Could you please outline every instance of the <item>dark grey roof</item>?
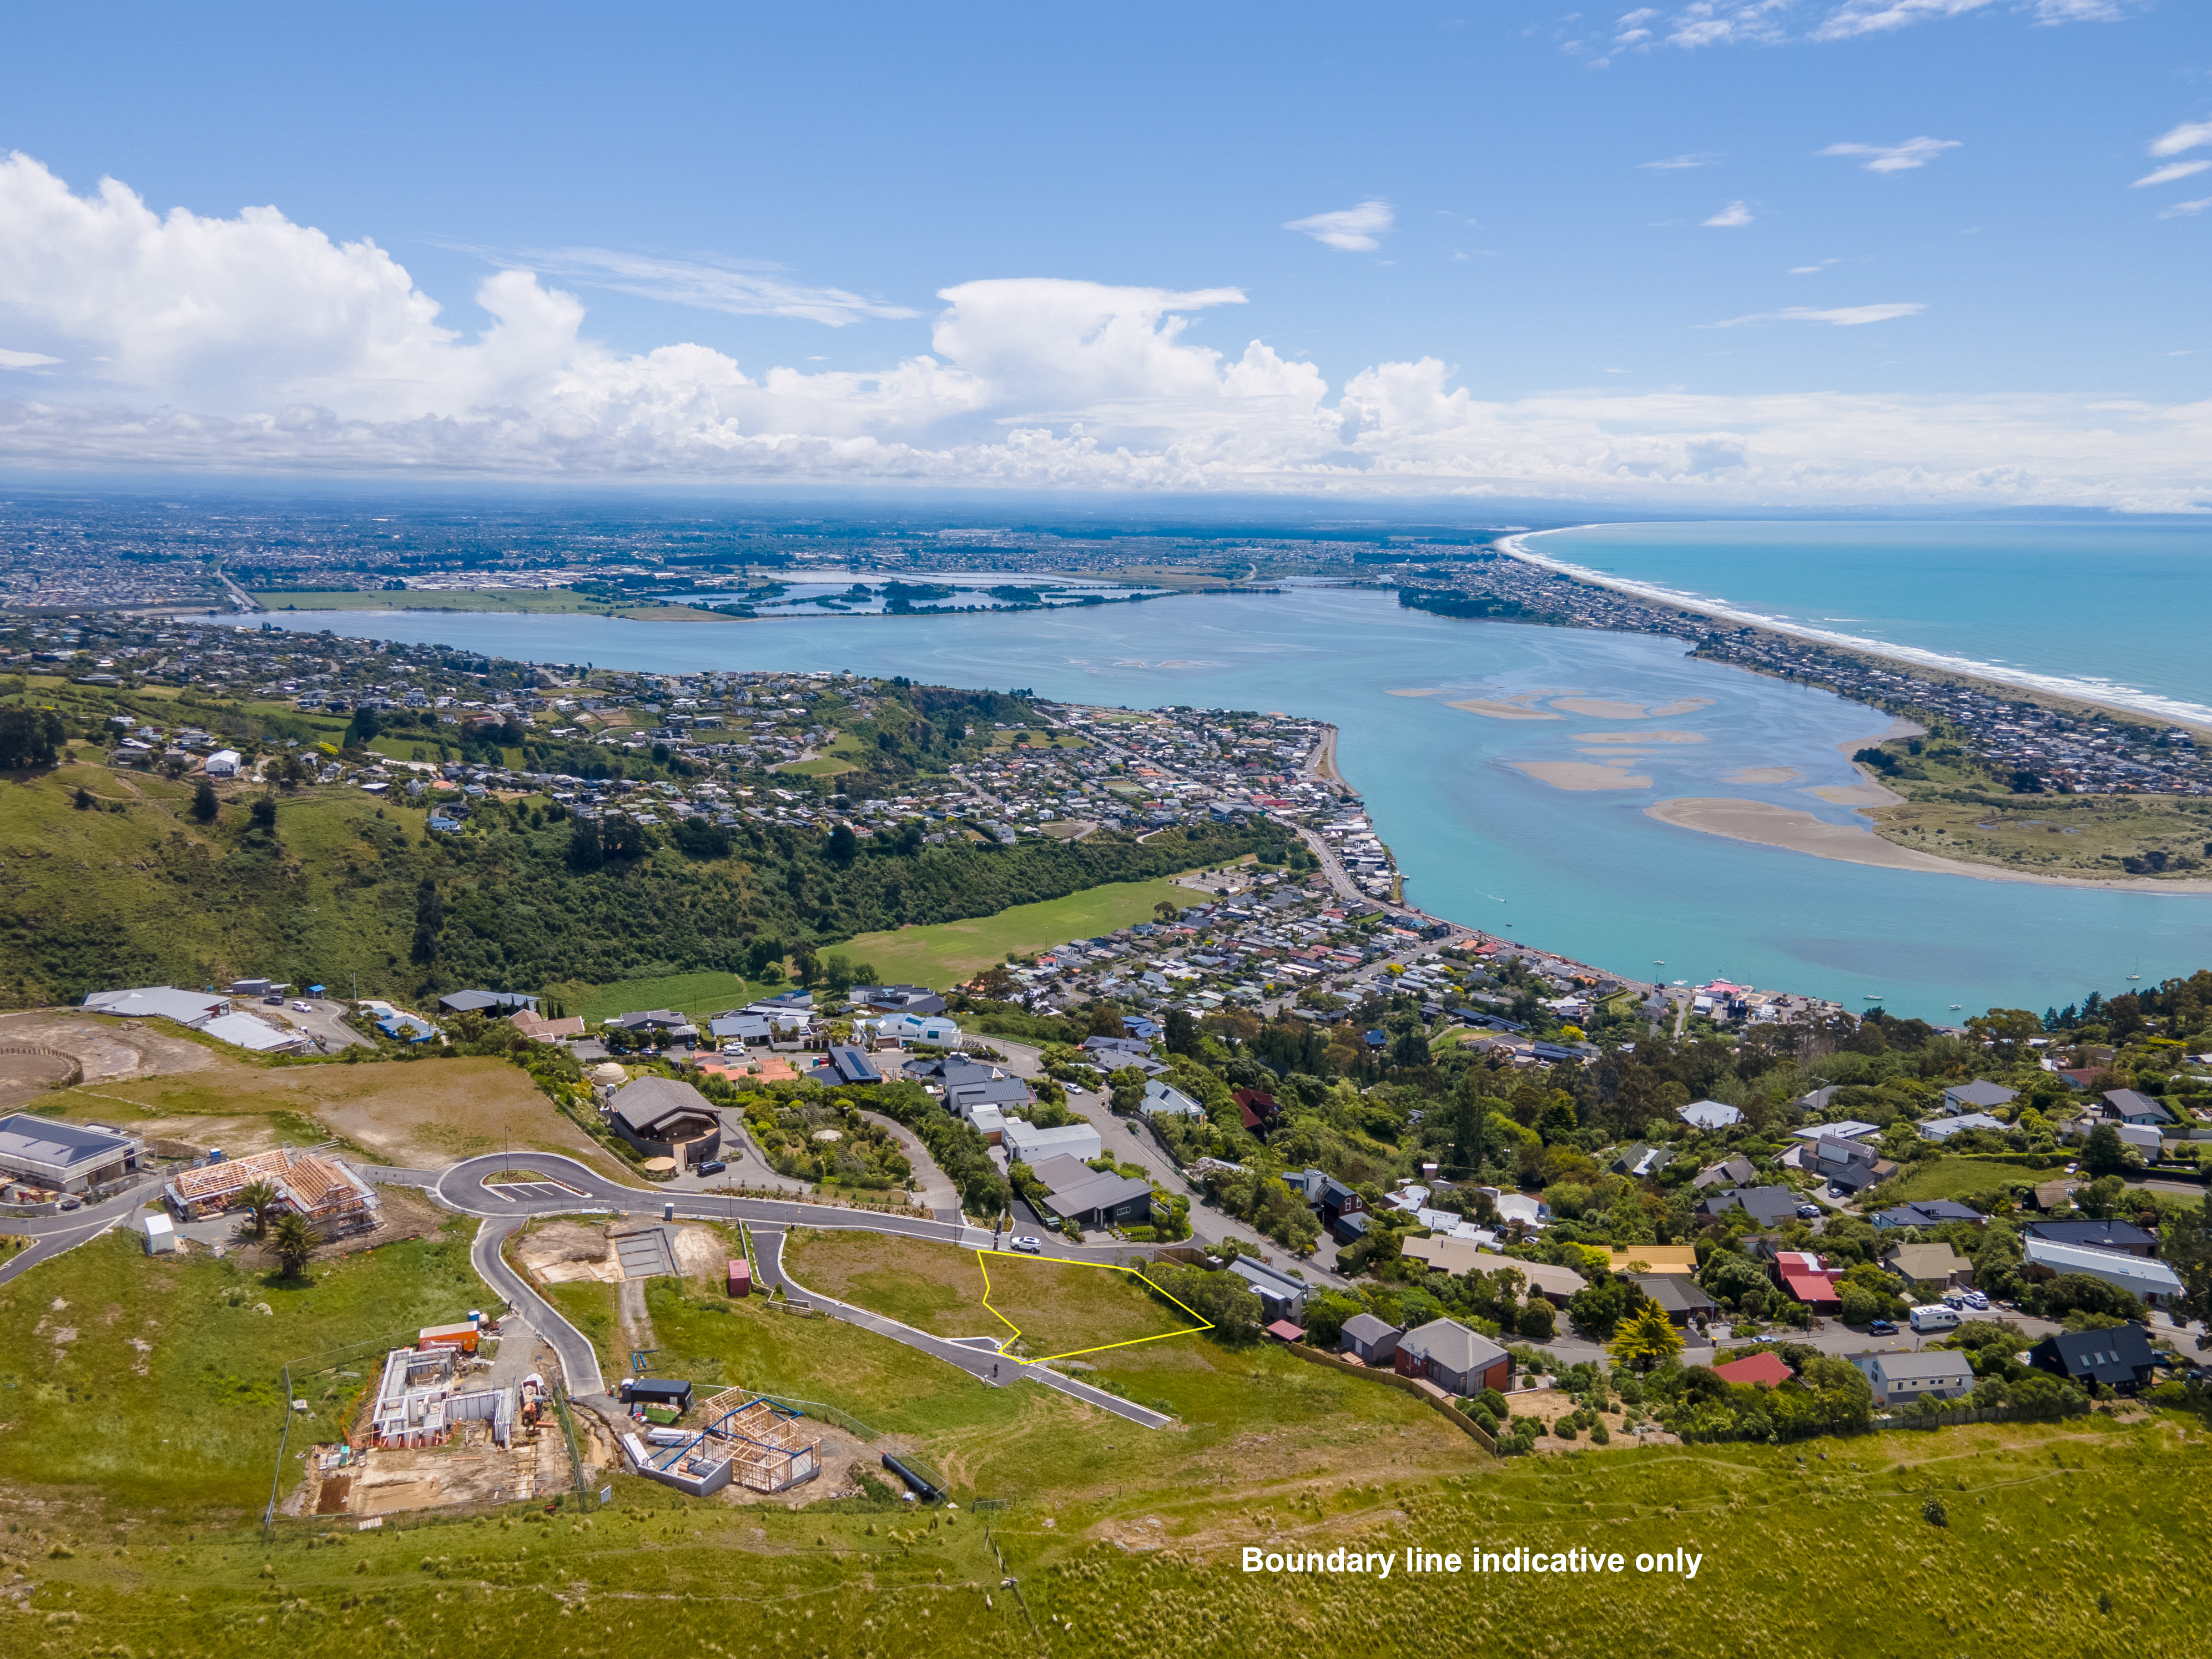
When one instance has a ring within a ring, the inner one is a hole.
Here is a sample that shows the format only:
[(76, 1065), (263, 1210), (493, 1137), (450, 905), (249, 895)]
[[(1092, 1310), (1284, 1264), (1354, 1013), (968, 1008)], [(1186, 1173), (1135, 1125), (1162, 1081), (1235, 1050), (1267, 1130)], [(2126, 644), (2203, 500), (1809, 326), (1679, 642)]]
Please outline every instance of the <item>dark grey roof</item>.
[(1671, 1315), (1701, 1314), (1713, 1310), (1717, 1305), (1693, 1279), (1677, 1274), (1636, 1275), (1634, 1281), (1651, 1300)]
[(2027, 1229), (2029, 1236), (2057, 1243), (2125, 1250), (2157, 1246), (2157, 1236), (2130, 1223), (2114, 1220), (2036, 1221)]
[(1343, 1334), (1364, 1344), (1370, 1345), (1384, 1338), (1398, 1334), (1398, 1328), (1372, 1314), (1363, 1312), (1345, 1322), (1341, 1328)]
[(1878, 1213), (1873, 1219), (1893, 1226), (1931, 1226), (1954, 1220), (1963, 1220), (1979, 1223), (1987, 1219), (1982, 1213), (1957, 1200), (1939, 1200), (1910, 1202), (1893, 1206)]
[(2055, 1359), (2069, 1376), (2109, 1383), (2132, 1382), (2154, 1362), (2152, 1349), (2143, 1329), (2132, 1324), (2096, 1330), (2055, 1334), (2036, 1346), (2035, 1356), (2045, 1361)]
[(1972, 1082), (1946, 1089), (1943, 1095), (1952, 1102), (1978, 1109), (1985, 1109), (2007, 1103), (2016, 1097), (2016, 1091), (1985, 1079), (1977, 1079)]
[(863, 1050), (849, 1045), (835, 1045), (829, 1051), (829, 1064), (842, 1082), (849, 1084), (878, 1083), (884, 1080), (882, 1074)]
[(1708, 1214), (1723, 1215), (1729, 1209), (1740, 1206), (1763, 1226), (1770, 1226), (1793, 1216), (1800, 1200), (1794, 1190), (1776, 1186), (1751, 1188), (1734, 1188), (1705, 1199), (1703, 1207)]
[(0, 1157), (25, 1159), (65, 1167), (107, 1158), (131, 1150), (137, 1143), (130, 1138), (100, 1130), (19, 1113), (0, 1118)]
[(2130, 1119), (2142, 1117), (2154, 1123), (2175, 1121), (2173, 1115), (2162, 1103), (2136, 1090), (2121, 1089), (2105, 1091), (2103, 1097), (2120, 1116)]
[(613, 1112), (634, 1132), (642, 1135), (679, 1113), (693, 1113), (714, 1120), (714, 1107), (694, 1086), (678, 1080), (659, 1077), (645, 1077), (630, 1081), (614, 1096)]
[(539, 1000), (537, 996), (511, 992), (494, 992), (479, 989), (467, 989), (447, 994), (440, 999), (441, 1006), (453, 1012), (495, 1009), (510, 1012), (519, 1008), (536, 1009)]

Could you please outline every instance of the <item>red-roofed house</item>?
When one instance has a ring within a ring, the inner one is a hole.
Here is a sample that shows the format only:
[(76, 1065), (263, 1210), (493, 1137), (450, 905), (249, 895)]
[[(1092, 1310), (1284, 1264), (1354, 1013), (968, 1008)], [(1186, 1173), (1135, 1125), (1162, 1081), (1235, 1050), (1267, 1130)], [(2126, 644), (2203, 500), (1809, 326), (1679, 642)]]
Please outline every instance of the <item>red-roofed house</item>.
[(1795, 1373), (1778, 1354), (1767, 1352), (1713, 1367), (1716, 1375), (1732, 1384), (1746, 1386), (1763, 1383), (1770, 1387), (1778, 1387), (1794, 1379)]
[(1809, 1252), (1778, 1252), (1775, 1258), (1780, 1285), (1790, 1295), (1817, 1313), (1840, 1312), (1841, 1303), (1834, 1285), (1841, 1272), (1823, 1267), (1820, 1257)]

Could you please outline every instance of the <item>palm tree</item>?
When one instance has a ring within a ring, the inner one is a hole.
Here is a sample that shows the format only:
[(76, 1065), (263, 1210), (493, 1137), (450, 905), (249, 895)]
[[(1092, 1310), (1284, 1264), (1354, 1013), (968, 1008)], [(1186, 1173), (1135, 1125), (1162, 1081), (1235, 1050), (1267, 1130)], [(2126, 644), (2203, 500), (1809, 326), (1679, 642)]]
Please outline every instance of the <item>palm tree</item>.
[(307, 1263), (318, 1241), (304, 1218), (296, 1212), (288, 1212), (276, 1220), (269, 1247), (278, 1261), (286, 1278), (296, 1277)]
[(257, 1179), (239, 1189), (236, 1196), (238, 1203), (251, 1212), (252, 1236), (258, 1239), (268, 1235), (270, 1212), (278, 1200), (279, 1195), (275, 1184), (264, 1179)]

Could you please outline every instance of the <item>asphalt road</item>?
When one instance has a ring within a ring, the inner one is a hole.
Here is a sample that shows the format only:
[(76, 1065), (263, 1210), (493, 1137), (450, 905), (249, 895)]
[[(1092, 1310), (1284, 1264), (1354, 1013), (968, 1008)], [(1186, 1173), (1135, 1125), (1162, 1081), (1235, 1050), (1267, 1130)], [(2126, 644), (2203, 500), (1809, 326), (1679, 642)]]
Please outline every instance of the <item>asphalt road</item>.
[(530, 1285), (526, 1279), (506, 1262), (501, 1253), (504, 1241), (522, 1227), (521, 1217), (487, 1218), (481, 1223), (471, 1250), (471, 1264), (483, 1279), (522, 1316), (527, 1324), (552, 1347), (562, 1369), (566, 1386), (571, 1396), (601, 1395), (607, 1392), (592, 1344)]
[(0, 1233), (30, 1237), (34, 1242), (0, 1265), (0, 1285), (131, 1218), (159, 1184), (159, 1176), (149, 1176), (130, 1191), (92, 1206), (47, 1217), (0, 1219)]

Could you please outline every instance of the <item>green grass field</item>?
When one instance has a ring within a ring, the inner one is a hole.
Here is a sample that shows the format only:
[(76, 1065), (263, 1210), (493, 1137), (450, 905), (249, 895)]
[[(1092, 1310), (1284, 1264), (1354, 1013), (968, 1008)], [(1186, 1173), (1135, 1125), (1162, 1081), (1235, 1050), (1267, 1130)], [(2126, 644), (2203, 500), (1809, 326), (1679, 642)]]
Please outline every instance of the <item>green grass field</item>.
[(331, 592), (274, 591), (253, 593), (256, 601), (271, 611), (431, 611), (483, 612), (586, 614), (647, 620), (737, 621), (726, 613), (686, 606), (653, 604), (614, 605), (585, 597), (566, 589), (549, 590), (483, 590)]
[(21, 1488), (97, 1486), (106, 1502), (122, 1510), (239, 1518), (265, 1503), (286, 1412), (282, 1378), (284, 1362), (364, 1344), (350, 1379), (323, 1375), (307, 1394), (310, 1412), (294, 1414), (294, 1448), (336, 1434), (360, 1390), (373, 1384), (387, 1337), (408, 1343), (421, 1326), (459, 1318), (484, 1295), (467, 1259), (468, 1224), (453, 1222), (435, 1236), (313, 1265), (300, 1280), (284, 1281), (251, 1249), (217, 1260), (196, 1247), (185, 1259), (145, 1256), (131, 1233), (111, 1232), (0, 1288), (0, 1482)]
[(2055, 1179), (2061, 1172), (2002, 1160), (1946, 1157), (1915, 1170), (1878, 1189), (1876, 1208), (1896, 1203), (1927, 1200), (1962, 1198), (1968, 1194), (2021, 1184), (2035, 1185)]
[[(1152, 1432), (1026, 1382), (994, 1389), (902, 1346), (826, 1319), (804, 1320), (670, 1279), (647, 1285), (659, 1370), (827, 1401), (869, 1424), (882, 1447), (915, 1446), (945, 1472), (960, 1508), (938, 1511), (801, 1488), (795, 1506), (735, 1492), (696, 1501), (617, 1472), (593, 1471), (590, 1495), (471, 1513), (402, 1512), (368, 1533), (310, 1518), (258, 1524), (283, 1412), (277, 1363), (295, 1349), (422, 1322), (480, 1298), (458, 1237), (352, 1257), (312, 1285), (280, 1291), (235, 1263), (149, 1261), (123, 1239), (103, 1239), (0, 1289), (0, 1549), (20, 1575), (0, 1604), (0, 1648), (53, 1659), (112, 1659), (118, 1649), (202, 1659), (354, 1659), (460, 1641), (492, 1659), (599, 1659), (659, 1648), (720, 1659), (1149, 1652), (1270, 1656), (1322, 1640), (1347, 1655), (1431, 1651), (1550, 1658), (1622, 1649), (1674, 1659), (1727, 1659), (1765, 1650), (1877, 1659), (2050, 1650), (2118, 1659), (2196, 1659), (2203, 1640), (2185, 1565), (2212, 1520), (2207, 1425), (2174, 1411), (1759, 1445), (1599, 1449), (1497, 1462), (1407, 1395), (1266, 1348), (1231, 1351), (1205, 1337), (1153, 1347), (1150, 1370), (1114, 1374), (1116, 1387), (1158, 1391), (1181, 1421)], [(1399, 1552), (1512, 1548), (1696, 1554), (1698, 1571), (1483, 1576), (1407, 1572)], [(1243, 1549), (1391, 1553), (1392, 1574), (1245, 1572)], [(557, 1299), (589, 1322), (611, 1305), (610, 1286), (560, 1286)], [(978, 1494), (1013, 1501), (979, 1514)]]
[(793, 1236), (786, 1247), (786, 1265), (795, 1279), (807, 1287), (883, 1314), (934, 1334), (953, 1337), (988, 1336), (1019, 1357), (1034, 1358), (1079, 1354), (1103, 1365), (1120, 1363), (1092, 1351), (1197, 1331), (1203, 1322), (1158, 1300), (1125, 1272), (995, 1251), (979, 1254), (921, 1241), (855, 1233), (807, 1233)]
[(833, 776), (858, 770), (857, 765), (847, 761), (828, 757), (819, 757), (805, 761), (789, 763), (772, 769), (777, 772), (805, 776)]
[(791, 988), (787, 983), (750, 982), (738, 975), (708, 971), (589, 985), (569, 981), (546, 987), (544, 994), (558, 1000), (569, 1014), (595, 1023), (628, 1012), (666, 1008), (694, 1016), (710, 1014)]
[(961, 981), (1011, 953), (1030, 957), (1051, 946), (1154, 918), (1154, 906), (1164, 901), (1180, 905), (1193, 902), (1192, 893), (1165, 878), (1108, 884), (1054, 900), (1014, 907), (989, 917), (908, 927), (858, 936), (839, 947), (853, 962), (870, 962), (884, 981), (920, 983), (939, 988)]

